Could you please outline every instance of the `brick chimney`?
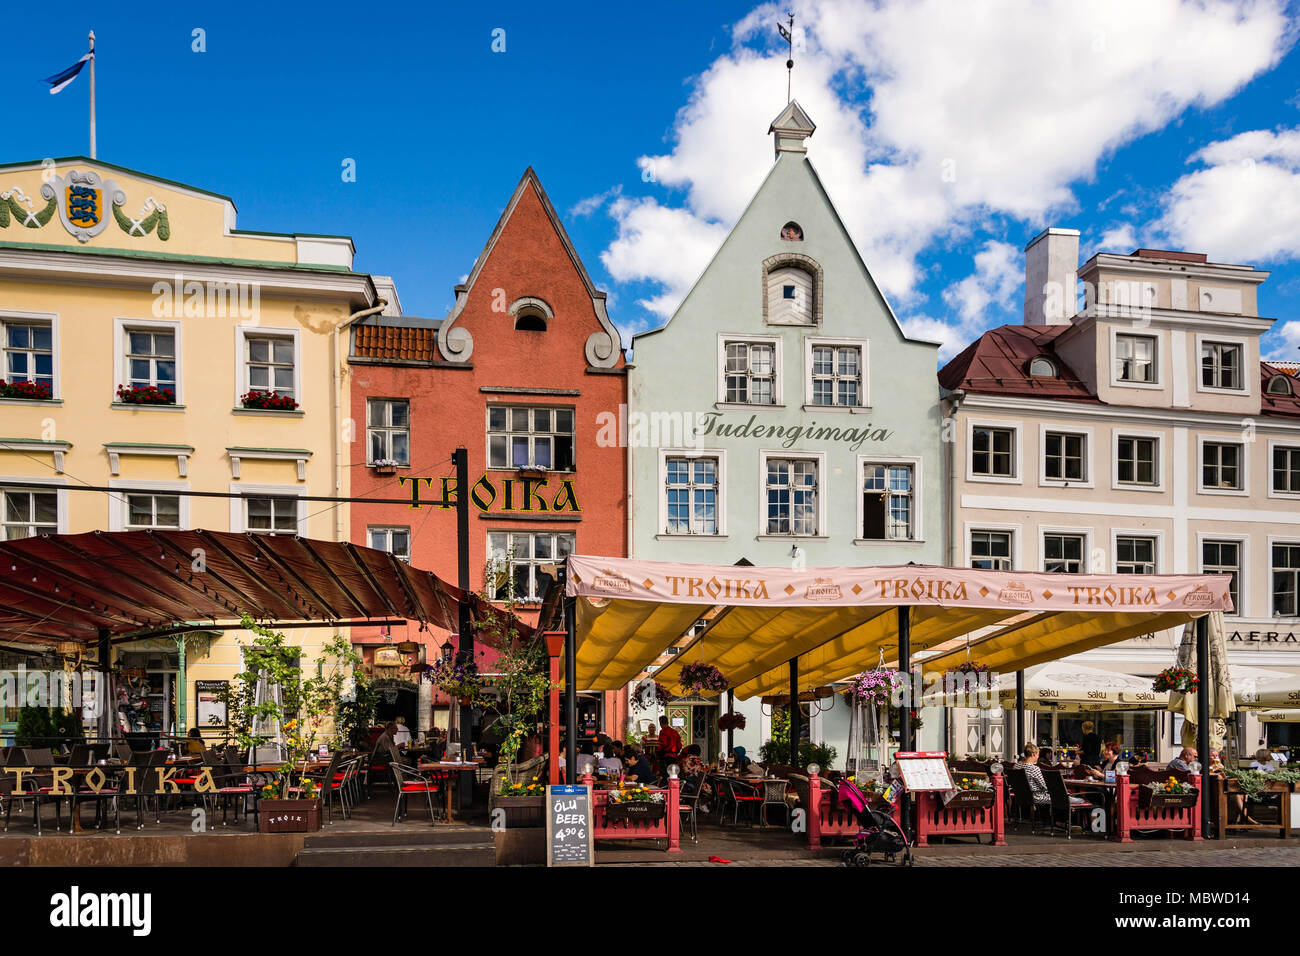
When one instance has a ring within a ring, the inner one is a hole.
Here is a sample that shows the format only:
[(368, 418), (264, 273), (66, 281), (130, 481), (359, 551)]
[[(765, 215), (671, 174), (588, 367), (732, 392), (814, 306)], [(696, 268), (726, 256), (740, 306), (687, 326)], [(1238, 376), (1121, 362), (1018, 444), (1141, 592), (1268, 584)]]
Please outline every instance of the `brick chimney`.
[(1037, 236), (1025, 247), (1025, 279), (1024, 324), (1033, 326), (1052, 325), (1069, 325), (1076, 310), (1076, 289), (1080, 234), (1078, 230), (1050, 227)]

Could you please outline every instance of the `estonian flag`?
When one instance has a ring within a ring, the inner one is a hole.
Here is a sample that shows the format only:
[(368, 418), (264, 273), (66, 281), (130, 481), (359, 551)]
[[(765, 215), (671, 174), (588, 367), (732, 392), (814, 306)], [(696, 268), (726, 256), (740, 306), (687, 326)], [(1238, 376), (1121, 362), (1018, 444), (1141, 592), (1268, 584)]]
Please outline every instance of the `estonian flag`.
[(45, 82), (51, 84), (50, 95), (58, 93), (71, 83), (89, 60), (93, 58), (94, 54), (91, 50), (70, 67), (56, 74), (46, 78)]

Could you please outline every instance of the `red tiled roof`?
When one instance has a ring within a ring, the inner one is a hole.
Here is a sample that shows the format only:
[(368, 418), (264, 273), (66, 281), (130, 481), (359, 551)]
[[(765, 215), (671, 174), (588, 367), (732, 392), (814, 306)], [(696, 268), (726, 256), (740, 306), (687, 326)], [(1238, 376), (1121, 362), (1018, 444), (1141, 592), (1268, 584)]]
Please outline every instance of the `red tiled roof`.
[(355, 336), (353, 353), (354, 357), (396, 360), (430, 362), (436, 358), (436, 329), (425, 327), (402, 327), (360, 324), (354, 327)]
[[(1097, 398), (1054, 351), (1054, 340), (1072, 326), (1040, 326), (1006, 325), (988, 331), (939, 371), (939, 384), (947, 389), (961, 389), (967, 392), (1098, 402)], [(1059, 371), (1056, 378), (1030, 377), (1029, 362), (1040, 355), (1050, 358)]]
[[(1260, 365), (1261, 375), (1261, 414), (1275, 416), (1300, 417), (1300, 381), (1285, 369), (1285, 363), (1273, 364), (1261, 361)], [(1292, 395), (1275, 395), (1268, 392), (1269, 381), (1277, 375), (1283, 375), (1290, 380)]]

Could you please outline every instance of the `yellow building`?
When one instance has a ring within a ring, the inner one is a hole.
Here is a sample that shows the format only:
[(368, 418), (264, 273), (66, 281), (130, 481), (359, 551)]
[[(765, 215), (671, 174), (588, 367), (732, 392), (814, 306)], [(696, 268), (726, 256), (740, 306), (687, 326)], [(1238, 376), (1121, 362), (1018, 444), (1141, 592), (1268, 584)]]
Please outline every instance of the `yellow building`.
[[(300, 534), (319, 539), (345, 540), (348, 527), (348, 505), (301, 501), (304, 495), (345, 496), (350, 492), (345, 444), (355, 431), (347, 416), (346, 341), (335, 334), (356, 312), (375, 308), (384, 296), (399, 311), (389, 280), (352, 271), (354, 247), (348, 237), (249, 232), (236, 227), (236, 205), (227, 197), (97, 161), (77, 157), (0, 166), (0, 497), (0, 539), (43, 533), (171, 527)], [(239, 668), (239, 632), (212, 632), (186, 640), (188, 675), (182, 721), (173, 701), (182, 660), (170, 637), (116, 645), (115, 664), (134, 670), (162, 731), (196, 724), (195, 681), (228, 680)], [(308, 657), (331, 636), (329, 629), (303, 629), (291, 635)], [(183, 490), (266, 493), (256, 501), (176, 495)], [(134, 493), (72, 490), (83, 485), (137, 489)]]

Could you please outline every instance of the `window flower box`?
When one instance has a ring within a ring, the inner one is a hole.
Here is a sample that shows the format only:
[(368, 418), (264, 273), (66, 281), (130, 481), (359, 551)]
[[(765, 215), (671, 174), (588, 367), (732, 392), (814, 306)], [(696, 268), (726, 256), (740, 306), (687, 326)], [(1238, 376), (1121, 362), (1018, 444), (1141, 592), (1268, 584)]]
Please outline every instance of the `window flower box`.
[(0, 381), (0, 398), (26, 399), (33, 400), (52, 400), (52, 388), (45, 383), (22, 380), (15, 382)]
[(119, 386), (116, 391), (117, 401), (124, 404), (143, 405), (170, 405), (175, 404), (175, 394), (173, 390), (151, 386)]
[(274, 390), (251, 390), (240, 397), (242, 407), (248, 409), (291, 411), (298, 409), (299, 405), (291, 396), (278, 393)]
[(376, 459), (370, 463), (376, 475), (395, 475), (400, 463), (392, 459)]

